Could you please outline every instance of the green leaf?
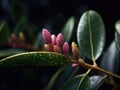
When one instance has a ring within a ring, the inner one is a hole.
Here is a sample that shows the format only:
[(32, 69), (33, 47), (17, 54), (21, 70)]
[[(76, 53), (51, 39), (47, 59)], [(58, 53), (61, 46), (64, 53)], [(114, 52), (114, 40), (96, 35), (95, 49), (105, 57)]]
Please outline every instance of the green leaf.
[(38, 32), (38, 34), (35, 40), (34, 41), (34, 46), (39, 47), (40, 47), (44, 46), (45, 42), (42, 36), (42, 31)]
[(20, 17), (24, 17), (22, 16), (27, 17), (27, 10), (24, 5), (21, 1), (22, 0), (11, 0), (10, 5), (11, 5), (10, 8), (10, 12), (12, 20), (16, 23), (22, 18)]
[(20, 49), (6, 49), (4, 50), (0, 50), (0, 57), (4, 57), (8, 56), (19, 53), (26, 52), (24, 50)]
[[(76, 73), (79, 68), (80, 67), (76, 68), (73, 68), (71, 64), (68, 64), (58, 70), (51, 78), (48, 84), (49, 85), (47, 85), (45, 90), (53, 90), (53, 88), (56, 88), (60, 87), (60, 86), (65, 84), (68, 80), (72, 78), (72, 76)], [(62, 79), (61, 80), (61, 78), (62, 78)], [(53, 86), (54, 84), (54, 87)]]
[(10, 34), (10, 33), (7, 23), (3, 22), (0, 26), (0, 44), (3, 44), (8, 41)]
[(93, 75), (95, 76), (91, 76), (90, 79), (90, 90), (98, 90), (99, 87), (103, 84), (105, 77), (104, 77), (97, 75)]
[[(63, 87), (60, 88), (60, 90), (89, 90), (90, 87), (90, 78), (88, 77), (88, 75), (86, 75), (85, 78), (84, 75), (79, 75), (72, 78)], [(81, 85), (78, 87), (79, 84)], [(84, 78), (84, 79), (83, 79)], [(81, 83), (81, 84), (80, 83)]]
[[(60, 87), (61, 86), (62, 86), (67, 83), (67, 81), (73, 77), (77, 71), (78, 71), (79, 67), (75, 68), (73, 68), (71, 64), (67, 64), (64, 69), (60, 74), (59, 77), (56, 82), (56, 86)], [(62, 78), (62, 79), (61, 80), (61, 78)]]
[(120, 20), (116, 22), (115, 27), (116, 30), (115, 35), (115, 40), (117, 48), (120, 50)]
[(98, 13), (92, 10), (88, 10), (90, 11), (86, 11), (82, 16), (79, 22), (77, 30), (77, 39), (81, 53), (82, 53), (88, 58), (94, 60), (96, 60), (101, 54), (102, 53), (105, 42), (105, 29), (104, 24), (102, 20), (102, 19)]
[(17, 54), (4, 58), (5, 59), (1, 59), (0, 64), (0, 69), (5, 69), (14, 68), (12, 69), (19, 67), (17, 68), (22, 67), (28, 67), (37, 66), (35, 67), (40, 66), (52, 66), (63, 65), (69, 63), (70, 63), (70, 59), (69, 61), (64, 55), (52, 52), (26, 52), (24, 53)]
[(24, 16), (22, 17), (21, 18), (17, 23), (14, 29), (14, 33), (17, 35), (19, 35), (20, 32), (24, 32), (22, 31), (25, 30), (27, 28), (27, 24), (28, 22), (26, 17)]
[(55, 82), (57, 79), (59, 75), (62, 71), (64, 68), (61, 68), (53, 75), (48, 83), (48, 84), (45, 89), (46, 90), (52, 90), (53, 86), (55, 83)]
[(119, 68), (119, 62), (120, 64), (119, 59), (119, 51), (116, 47), (115, 42), (112, 42), (108, 49), (103, 55), (101, 59), (101, 61), (100, 66), (105, 69), (111, 72), (116, 73), (118, 72)]
[(69, 42), (70, 39), (73, 31), (75, 19), (74, 17), (70, 17), (68, 21), (66, 23), (61, 32), (62, 32), (63, 36), (64, 36), (64, 40), (68, 42)]

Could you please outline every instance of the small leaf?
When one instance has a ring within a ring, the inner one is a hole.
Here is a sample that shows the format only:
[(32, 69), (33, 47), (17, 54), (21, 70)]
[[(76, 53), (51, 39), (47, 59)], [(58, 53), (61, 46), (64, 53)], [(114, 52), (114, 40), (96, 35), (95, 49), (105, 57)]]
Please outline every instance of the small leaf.
[(0, 26), (0, 44), (4, 44), (7, 40), (8, 42), (8, 39), (10, 35), (10, 33), (7, 23), (3, 22)]
[(90, 79), (90, 90), (98, 90), (98, 88), (102, 85), (104, 81), (104, 77), (97, 75), (93, 76), (91, 76)]
[(64, 36), (64, 40), (68, 42), (69, 42), (70, 39), (73, 31), (75, 18), (74, 17), (70, 17), (68, 21), (66, 23), (61, 32), (62, 32), (63, 36)]
[(25, 52), (27, 53), (22, 53), (10, 56), (0, 60), (0, 69), (5, 69), (14, 68), (12, 69), (19, 67), (17, 68), (21, 67), (25, 67), (40, 66), (52, 66), (63, 65), (69, 63), (70, 63), (70, 59), (69, 61), (64, 55), (56, 53), (50, 52)]
[(115, 42), (112, 42), (108, 49), (103, 55), (102, 59), (100, 60), (102, 60), (100, 64), (101, 67), (111, 72), (116, 73), (117, 73), (117, 72), (119, 69), (119, 52), (117, 48), (116, 47)]
[(8, 56), (19, 53), (26, 52), (24, 50), (20, 49), (6, 49), (4, 50), (0, 50), (0, 57), (4, 57)]
[(81, 53), (85, 55), (88, 58), (94, 60), (96, 60), (101, 54), (102, 53), (105, 42), (105, 29), (104, 24), (102, 20), (102, 19), (98, 13), (92, 10), (88, 10), (90, 11), (85, 12), (82, 16), (79, 22), (77, 32), (77, 39)]
[(115, 35), (115, 42), (118, 49), (120, 50), (120, 20), (116, 22), (115, 27), (116, 30)]
[[(76, 76), (70, 79), (64, 86), (59, 89), (60, 90), (89, 90), (90, 86), (90, 79), (87, 74), (85, 77), (84, 76), (85, 75), (80, 75)], [(81, 84), (78, 89), (78, 86), (80, 82), (81, 82)], [(85, 78), (83, 79), (82, 79), (83, 77)], [(82, 80), (82, 81), (81, 81), (81, 80)]]

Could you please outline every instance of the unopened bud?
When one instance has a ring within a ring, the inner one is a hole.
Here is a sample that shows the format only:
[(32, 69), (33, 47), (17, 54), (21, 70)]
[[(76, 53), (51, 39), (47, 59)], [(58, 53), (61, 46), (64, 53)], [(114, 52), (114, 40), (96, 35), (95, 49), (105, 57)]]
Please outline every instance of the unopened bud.
[(78, 59), (79, 59), (79, 50), (76, 43), (74, 42), (73, 41), (71, 46), (72, 48), (72, 52), (74, 56)]
[(61, 53), (61, 48), (56, 45), (54, 45), (54, 52)]
[(69, 45), (66, 41), (63, 45), (63, 52), (64, 54), (68, 54), (69, 52)]
[(13, 41), (17, 41), (17, 38), (15, 34), (11, 34), (11, 38)]
[(51, 36), (52, 40), (52, 45), (56, 45), (56, 37), (53, 33)]
[(77, 67), (79, 65), (75, 63), (74, 64), (73, 62), (72, 67)]
[(44, 28), (42, 31), (42, 35), (44, 40), (45, 40), (47, 44), (52, 44), (52, 41), (50, 32), (46, 29)]
[(47, 44), (44, 45), (45, 50), (50, 51), (51, 51), (51, 46)]
[(24, 42), (25, 42), (25, 37), (23, 33), (21, 31), (19, 34), (19, 39)]
[(63, 37), (62, 33), (60, 33), (57, 35), (56, 42), (59, 47), (62, 47), (63, 41)]

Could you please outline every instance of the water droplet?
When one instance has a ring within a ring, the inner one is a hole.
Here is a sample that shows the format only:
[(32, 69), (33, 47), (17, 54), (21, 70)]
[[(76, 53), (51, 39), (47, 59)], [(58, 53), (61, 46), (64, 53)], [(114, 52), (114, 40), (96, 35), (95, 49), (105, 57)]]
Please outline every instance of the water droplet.
[(49, 59), (52, 59), (52, 57), (49, 57)]
[(49, 52), (48, 56), (50, 57), (51, 55)]

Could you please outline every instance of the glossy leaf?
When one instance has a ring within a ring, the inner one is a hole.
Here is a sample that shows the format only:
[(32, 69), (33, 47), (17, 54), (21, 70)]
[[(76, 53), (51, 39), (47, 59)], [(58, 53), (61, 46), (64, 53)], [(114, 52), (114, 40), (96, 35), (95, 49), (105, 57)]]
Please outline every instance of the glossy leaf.
[(10, 34), (10, 33), (7, 23), (3, 22), (0, 26), (0, 44), (4, 44), (7, 40), (8, 41)]
[[(53, 75), (48, 84), (45, 90), (52, 90), (54, 84), (54, 88), (57, 88), (62, 85), (75, 74), (78, 69), (79, 68), (73, 68), (71, 64), (67, 64), (67, 65), (61, 68)], [(61, 80), (61, 78), (62, 78), (62, 79)]]
[(104, 81), (104, 77), (97, 75), (93, 76), (91, 76), (90, 79), (90, 90), (98, 90), (98, 88), (102, 85)]
[(120, 50), (120, 20), (116, 22), (115, 27), (116, 30), (115, 35), (115, 40), (117, 48)]
[(65, 68), (61, 68), (53, 75), (48, 83), (48, 84), (45, 89), (46, 90), (52, 90), (53, 86), (55, 83), (55, 82), (57, 79), (59, 75), (63, 70)]
[[(64, 69), (59, 76), (59, 77), (56, 82), (56, 86), (60, 87), (61, 86), (62, 86), (67, 83), (67, 81), (73, 77), (77, 71), (78, 71), (79, 67), (75, 68), (73, 68), (71, 64), (69, 64), (65, 66)], [(62, 79), (61, 80), (61, 78), (62, 78)]]
[(70, 63), (70, 59), (69, 61), (64, 55), (56, 53), (50, 52), (25, 52), (27, 53), (22, 53), (10, 56), (5, 58), (0, 61), (0, 69), (5, 69), (14, 68), (12, 69), (19, 67), (25, 67), (40, 66), (52, 66), (63, 65), (67, 63)]
[(75, 20), (74, 17), (71, 17), (66, 23), (62, 30), (62, 35), (63, 33), (64, 39), (65, 41), (69, 42), (70, 39), (73, 31), (74, 25)]
[(20, 49), (6, 49), (4, 50), (0, 50), (0, 57), (4, 57), (8, 56), (19, 53), (26, 52), (24, 50)]
[(120, 66), (119, 62), (120, 64), (119, 59), (119, 52), (117, 48), (116, 47), (115, 42), (112, 42), (108, 49), (103, 55), (102, 59), (100, 60), (102, 60), (100, 66), (105, 69), (111, 72), (116, 73), (117, 73), (118, 69), (119, 71), (119, 64)]
[(91, 60), (96, 60), (101, 54), (102, 53), (105, 42), (105, 29), (104, 24), (102, 20), (102, 19), (98, 13), (92, 10), (88, 10), (90, 11), (85, 12), (80, 19), (77, 30), (77, 39), (81, 53), (83, 54), (88, 58), (93, 59)]
[[(90, 86), (90, 79), (87, 74), (85, 77), (84, 76), (85, 75), (80, 75), (76, 76), (70, 79), (64, 86), (59, 89), (62, 90), (89, 90)], [(81, 84), (78, 88), (78, 86), (80, 82), (81, 82)], [(83, 79), (82, 79), (83, 77), (85, 78)], [(81, 81), (81, 80), (82, 80), (82, 81)]]
[[(73, 68), (71, 64), (67, 64), (67, 65), (59, 69), (51, 78), (45, 90), (53, 90), (53, 88), (57, 89), (59, 87), (63, 85), (71, 78), (72, 78), (72, 76), (76, 73), (79, 68), (80, 67), (76, 68)], [(54, 88), (53, 86), (54, 84)], [(61, 80), (61, 78), (62, 78), (62, 79)]]

